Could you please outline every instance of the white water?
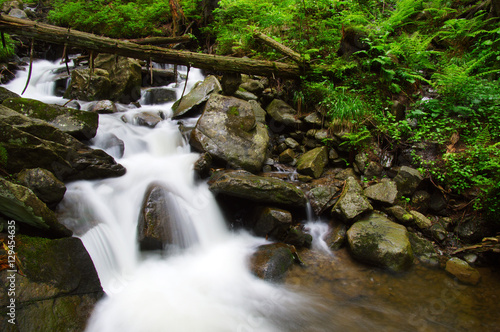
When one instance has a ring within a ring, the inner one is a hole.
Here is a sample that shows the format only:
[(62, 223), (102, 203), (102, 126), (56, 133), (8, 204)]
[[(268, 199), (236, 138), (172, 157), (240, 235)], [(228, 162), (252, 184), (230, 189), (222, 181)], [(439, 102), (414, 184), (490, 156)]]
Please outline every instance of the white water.
[[(248, 257), (258, 245), (265, 243), (264, 239), (253, 237), (243, 232), (236, 234), (229, 231), (212, 195), (205, 183), (194, 181), (193, 164), (199, 155), (192, 153), (180, 133), (175, 122), (169, 119), (163, 121), (153, 129), (136, 126), (130, 121), (126, 123), (120, 119), (123, 114), (101, 115), (97, 137), (91, 143), (101, 148), (111, 133), (124, 142), (125, 148), (122, 158), (113, 147), (107, 150), (128, 170), (123, 177), (94, 181), (79, 181), (68, 184), (65, 198), (59, 207), (60, 219), (81, 239), (92, 258), (107, 296), (99, 302), (87, 328), (88, 332), (121, 331), (288, 331), (295, 330), (301, 323), (310, 319), (305, 298), (284, 288), (258, 279), (250, 273), (247, 265)], [(139, 252), (136, 238), (138, 217), (146, 187), (153, 182), (161, 182), (172, 192), (179, 206), (178, 219), (193, 224), (198, 242), (187, 250), (168, 257), (152, 254), (146, 256)], [(34, 65), (31, 83), (24, 96), (48, 102), (63, 104), (66, 100), (52, 96), (51, 70), (62, 66), (57, 62), (37, 61)], [(139, 111), (160, 111), (170, 116), (171, 103), (128, 110), (125, 115), (129, 120)], [(5, 87), (20, 94), (27, 78), (26, 73)], [(202, 78), (199, 71), (191, 69), (189, 87)], [(181, 93), (184, 84), (179, 84), (177, 92)]]

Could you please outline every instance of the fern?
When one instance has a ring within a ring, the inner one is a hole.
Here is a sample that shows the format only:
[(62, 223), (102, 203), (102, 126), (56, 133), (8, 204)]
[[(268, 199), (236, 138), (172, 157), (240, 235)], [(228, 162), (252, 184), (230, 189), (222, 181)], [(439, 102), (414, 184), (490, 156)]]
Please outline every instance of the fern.
[(487, 125), (484, 129), (480, 131), (476, 138), (476, 145), (482, 145), (484, 146), (490, 143), (491, 141), (491, 135), (489, 129), (489, 125)]

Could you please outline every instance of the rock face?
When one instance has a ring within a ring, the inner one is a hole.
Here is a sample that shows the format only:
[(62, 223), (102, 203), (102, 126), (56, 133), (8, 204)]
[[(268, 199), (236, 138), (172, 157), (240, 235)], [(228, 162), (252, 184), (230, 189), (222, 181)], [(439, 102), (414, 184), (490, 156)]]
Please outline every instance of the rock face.
[(475, 285), (480, 282), (481, 277), (480, 273), (466, 262), (456, 257), (453, 257), (447, 261), (446, 266), (446, 271), (454, 276), (462, 282), (469, 284)]
[(153, 183), (147, 189), (144, 198), (138, 223), (138, 242), (142, 251), (153, 250), (160, 250), (164, 249), (171, 250), (184, 249), (194, 242), (194, 230), (186, 229), (190, 224), (181, 226), (181, 221), (176, 213), (176, 206), (175, 201), (171, 193), (159, 183)]
[(324, 168), (328, 163), (328, 153), (327, 149), (324, 145), (323, 147), (319, 147), (309, 151), (302, 155), (297, 161), (297, 171), (302, 174), (311, 176), (315, 178), (319, 178), (323, 172)]
[(50, 207), (57, 205), (63, 198), (66, 191), (66, 187), (64, 183), (56, 178), (54, 174), (42, 168), (35, 168), (33, 169), (26, 169), (20, 172), (17, 176), (17, 180), (23, 185), (32, 190), (35, 195)]
[(23, 186), (15, 184), (0, 177), (0, 211), (7, 217), (26, 224), (41, 230), (41, 233), (48, 237), (54, 238), (71, 236), (72, 232), (59, 223), (53, 211), (48, 208), (31, 190)]
[(4, 106), (0, 106), (0, 141), (7, 152), (8, 158), (5, 170), (11, 173), (17, 173), (24, 169), (41, 167), (51, 172), (59, 179), (65, 181), (84, 179), (92, 179), (119, 176), (125, 174), (125, 169), (110, 156), (101, 150), (94, 150), (88, 147), (73, 137), (63, 132), (44, 121), (29, 118)]
[(293, 185), (279, 179), (257, 176), (245, 171), (228, 171), (214, 174), (209, 182), (210, 186), (210, 190), (216, 194), (221, 194), (248, 199), (252, 201), (296, 207), (306, 205), (306, 199), (304, 193), (299, 189)]
[[(80, 239), (76, 238), (67, 238), (56, 240), (33, 238), (18, 234), (16, 238), (16, 254), (22, 266), (18, 266), (24, 275), (15, 274), (16, 286), (16, 326), (7, 322), (7, 308), (9, 297), (5, 296), (0, 297), (1, 314), (0, 325), (5, 327), (5, 331), (83, 331), (96, 303), (104, 294), (92, 261)], [(0, 273), (1, 280), (6, 281), (12, 274), (3, 269)], [(8, 282), (2, 282), (0, 291), (4, 294), (8, 294)], [(0, 248), (1, 255), (7, 254)]]
[(0, 102), (2, 102), (7, 99), (12, 98), (19, 98), (21, 97), (17, 94), (3, 87), (0, 87)]
[(208, 76), (203, 82), (199, 84), (180, 100), (176, 101), (172, 107), (174, 113), (173, 118), (179, 117), (184, 115), (203, 103), (203, 102), (207, 101), (212, 93), (217, 93), (222, 91), (221, 85), (215, 76)]
[(191, 135), (190, 143), (196, 149), (210, 153), (215, 158), (223, 161), (236, 168), (240, 168), (252, 172), (257, 172), (261, 170), (266, 157), (266, 153), (269, 142), (269, 136), (267, 130), (263, 124), (256, 122), (254, 113), (252, 107), (248, 102), (231, 97), (214, 94), (209, 99), (206, 104), (204, 111)]
[(281, 243), (275, 243), (273, 244), (263, 245), (257, 248), (256, 252), (250, 257), (250, 267), (252, 272), (258, 277), (265, 280), (277, 282), (281, 281), (294, 262), (294, 258), (291, 246)]
[(36, 100), (23, 98), (12, 98), (4, 100), (3, 105), (22, 114), (32, 118), (43, 120), (54, 126), (64, 132), (71, 135), (80, 140), (88, 140), (92, 138), (96, 135), (98, 124), (98, 114), (90, 112), (81, 111), (56, 105), (49, 105)]
[(364, 195), (361, 187), (354, 177), (349, 177), (346, 181), (344, 190), (342, 194), (333, 208), (332, 211), (333, 214), (339, 216), (344, 222), (351, 223), (357, 218), (366, 213), (373, 210), (373, 208), (366, 197)]
[(406, 228), (389, 220), (380, 214), (373, 213), (369, 216), (353, 224), (347, 232), (349, 247), (354, 257), (361, 261), (379, 266), (397, 272), (402, 271), (410, 267), (413, 261), (413, 253)]
[(286, 126), (297, 126), (303, 123), (297, 117), (297, 111), (283, 101), (278, 99), (275, 99), (267, 106), (266, 111), (273, 120), (278, 122)]

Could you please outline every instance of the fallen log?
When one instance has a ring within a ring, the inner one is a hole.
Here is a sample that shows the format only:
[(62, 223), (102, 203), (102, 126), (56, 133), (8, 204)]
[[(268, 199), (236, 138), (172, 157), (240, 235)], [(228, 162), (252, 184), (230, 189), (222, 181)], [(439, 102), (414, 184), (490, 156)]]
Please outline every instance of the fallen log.
[(254, 38), (259, 40), (265, 44), (275, 49), (281, 53), (289, 57), (294, 61), (300, 65), (305, 63), (305, 61), (303, 57), (298, 53), (294, 51), (288, 47), (276, 41), (272, 38), (262, 33), (255, 31), (253, 33)]
[(182, 35), (184, 36), (172, 37), (154, 37), (135, 39), (130, 39), (126, 40), (137, 44), (146, 45), (163, 45), (179, 43), (184, 43), (189, 42), (193, 40), (193, 37), (190, 35)]
[(271, 76), (287, 78), (295, 78), (302, 74), (299, 66), (295, 64), (238, 58), (175, 50), (149, 45), (142, 45), (126, 41), (103, 37), (88, 33), (12, 17), (2, 14), (0, 18), (0, 30), (15, 35), (29, 37), (49, 42), (87, 49), (101, 53), (110, 53), (132, 58), (165, 63), (189, 66), (212, 71), (242, 73), (265, 76)]

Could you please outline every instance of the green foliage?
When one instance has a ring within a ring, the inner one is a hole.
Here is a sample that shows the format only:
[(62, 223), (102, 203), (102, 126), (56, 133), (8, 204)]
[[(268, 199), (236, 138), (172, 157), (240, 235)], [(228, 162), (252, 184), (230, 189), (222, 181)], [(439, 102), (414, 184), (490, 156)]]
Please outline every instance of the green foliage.
[(15, 44), (11, 37), (7, 34), (4, 33), (5, 47), (2, 46), (4, 45), (0, 45), (0, 61), (5, 61), (15, 53)]
[(56, 24), (111, 37), (130, 38), (150, 35), (161, 32), (161, 25), (170, 21), (170, 8), (167, 0), (159, 1), (147, 0), (131, 1), (121, 0), (115, 1), (99, 0), (95, 1), (75, 0), (70, 1), (62, 0), (54, 0), (54, 9), (49, 13), (48, 17), (51, 22)]

